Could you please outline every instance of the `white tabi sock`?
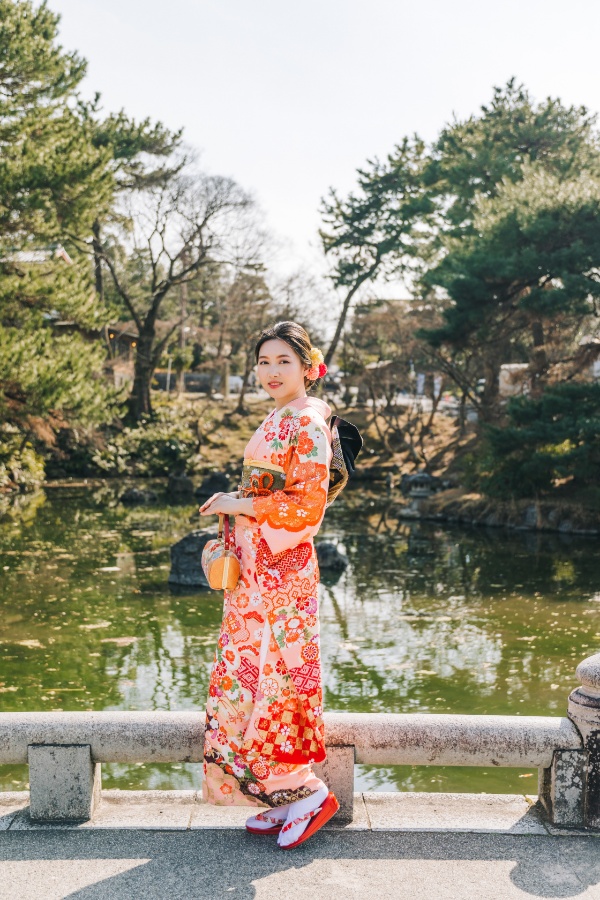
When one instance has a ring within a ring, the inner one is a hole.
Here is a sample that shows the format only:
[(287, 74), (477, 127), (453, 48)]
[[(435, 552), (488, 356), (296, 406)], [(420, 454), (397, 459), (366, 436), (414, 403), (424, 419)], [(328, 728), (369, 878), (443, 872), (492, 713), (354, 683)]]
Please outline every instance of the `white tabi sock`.
[[(286, 820), (286, 825), (314, 810), (321, 806), (329, 794), (328, 786), (324, 785), (308, 797), (302, 800), (290, 804), (288, 814)], [(277, 843), (281, 846), (286, 846), (295, 842), (304, 832), (313, 817), (304, 819), (304, 820), (279, 833)]]
[(246, 822), (246, 826), (260, 830), (267, 830), (275, 825), (279, 823), (283, 824), (287, 817), (290, 806), (290, 804), (287, 804), (262, 811), (256, 816), (250, 817)]

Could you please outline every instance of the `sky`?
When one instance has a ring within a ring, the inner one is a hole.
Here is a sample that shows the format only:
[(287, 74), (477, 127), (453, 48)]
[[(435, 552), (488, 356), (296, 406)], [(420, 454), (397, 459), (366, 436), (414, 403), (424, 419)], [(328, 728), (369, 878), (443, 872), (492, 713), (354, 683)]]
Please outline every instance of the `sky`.
[(385, 156), (405, 135), (416, 133), (429, 142), (453, 118), (465, 119), (491, 99), (493, 87), (515, 76), (539, 101), (549, 95), (600, 112), (599, 52), (600, 4), (597, 0), (505, 0), (493, 3), (478, 0), (320, 0), (136, 0), (49, 0), (48, 7), (61, 14), (60, 39), (65, 48), (78, 50), (90, 63), (83, 91), (101, 93), (105, 111), (124, 109), (131, 117), (159, 119), (172, 129), (183, 127), (186, 141), (200, 152), (200, 163), (208, 172), (232, 177), (255, 196), (279, 245), (274, 263), (282, 272), (323, 270), (318, 236), (320, 200), (333, 186), (344, 195), (354, 187), (356, 170), (368, 159)]

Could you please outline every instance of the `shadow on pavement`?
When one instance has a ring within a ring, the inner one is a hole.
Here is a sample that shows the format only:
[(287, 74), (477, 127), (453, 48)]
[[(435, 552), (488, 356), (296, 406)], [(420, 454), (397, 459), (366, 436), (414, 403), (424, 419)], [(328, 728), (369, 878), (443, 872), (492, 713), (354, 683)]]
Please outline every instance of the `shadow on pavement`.
[(149, 900), (169, 898), (260, 898), (328, 900), (376, 896), (380, 898), (464, 898), (509, 900), (513, 897), (565, 898), (569, 897), (600, 898), (600, 839), (593, 837), (561, 837), (518, 835), (376, 832), (323, 832), (302, 847), (286, 852), (279, 850), (273, 837), (252, 837), (238, 831), (133, 831), (108, 829), (104, 831), (70, 831), (5, 832), (0, 838), (0, 896), (15, 900), (69, 898), (81, 900)]

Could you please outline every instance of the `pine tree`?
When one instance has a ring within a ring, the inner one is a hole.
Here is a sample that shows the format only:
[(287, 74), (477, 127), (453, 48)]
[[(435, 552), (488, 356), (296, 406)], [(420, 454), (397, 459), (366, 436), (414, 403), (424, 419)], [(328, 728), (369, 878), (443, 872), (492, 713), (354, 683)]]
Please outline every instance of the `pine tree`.
[(58, 17), (43, 3), (37, 7), (29, 0), (0, 0), (0, 323), (3, 332), (0, 347), (0, 414), (4, 427), (4, 481), (10, 480), (7, 469), (29, 440), (42, 433), (51, 441), (53, 428), (65, 423), (82, 425), (110, 420), (116, 411), (116, 396), (103, 377), (103, 327), (115, 314), (115, 306), (104, 302), (103, 239), (102, 229), (120, 217), (116, 202), (126, 192), (132, 193), (173, 175), (182, 163), (172, 159), (182, 137), (149, 120), (137, 123), (121, 113), (102, 117), (99, 94), (90, 102), (83, 102), (78, 92), (87, 64), (77, 53), (66, 52), (57, 41)]
[(335, 332), (325, 356), (325, 363), (329, 365), (337, 349), (352, 302), (363, 285), (391, 276), (397, 278), (410, 272), (419, 254), (420, 246), (418, 228), (434, 208), (426, 195), (423, 184), (423, 167), (426, 162), (426, 147), (419, 137), (411, 139), (407, 138), (389, 155), (385, 162), (374, 161), (358, 171), (358, 190), (341, 199), (333, 189), (322, 203), (323, 226), (320, 232), (323, 250), (335, 261), (331, 276), (334, 286), (342, 290), (344, 297)]
[[(58, 17), (43, 4), (37, 7), (25, 0), (0, 0), (0, 327), (0, 414), (3, 430), (0, 479), (10, 482), (25, 447), (40, 433), (40, 418), (57, 422), (72, 418), (84, 424), (110, 414), (111, 393), (101, 376), (103, 353), (96, 340), (102, 320), (92, 301), (89, 260), (70, 242), (70, 235), (89, 234), (98, 209), (108, 209), (113, 189), (109, 149), (93, 146), (94, 127), (83, 112), (76, 92), (85, 72), (85, 63), (77, 54), (65, 52), (57, 43)], [(57, 321), (70, 322), (71, 333), (57, 338), (53, 326)]]
[(580, 382), (563, 382), (550, 386), (539, 399), (524, 397), (514, 398), (509, 401), (507, 412), (508, 423), (503, 427), (491, 426), (486, 429), (487, 453), (482, 464), (481, 485), (488, 494), (498, 496), (532, 497), (549, 490), (559, 481), (572, 482), (574, 486), (597, 486), (600, 481), (600, 384)]
[(504, 86), (494, 88), (491, 103), (482, 106), (480, 112), (463, 121), (456, 120), (443, 128), (427, 155), (428, 159), (423, 172), (423, 180), (438, 209), (437, 223), (441, 237), (449, 233), (457, 237), (473, 229), (473, 220), (480, 198), (494, 198), (506, 183), (519, 183), (523, 178), (526, 164), (535, 164), (562, 181), (585, 172), (599, 175), (598, 138), (595, 128), (597, 117), (584, 106), (566, 106), (558, 99), (549, 97), (537, 104), (524, 86), (511, 78)]
[[(420, 332), (432, 347), (440, 350), (439, 358), (457, 380), (465, 376), (464, 360), (470, 360), (472, 376), (467, 386), (484, 420), (493, 422), (501, 412), (498, 396), (500, 365), (510, 362), (528, 362), (533, 395), (541, 394), (546, 383), (556, 380), (555, 372), (575, 353), (577, 338), (600, 309), (600, 285), (596, 274), (600, 265), (600, 181), (589, 173), (563, 180), (533, 164), (524, 165), (521, 182), (505, 182), (494, 197), (479, 200), (474, 213), (472, 231), (459, 238), (446, 238), (446, 255), (423, 279), (432, 288), (443, 288), (447, 296), (442, 327)], [(480, 377), (486, 379), (481, 397), (475, 393), (475, 382)]]

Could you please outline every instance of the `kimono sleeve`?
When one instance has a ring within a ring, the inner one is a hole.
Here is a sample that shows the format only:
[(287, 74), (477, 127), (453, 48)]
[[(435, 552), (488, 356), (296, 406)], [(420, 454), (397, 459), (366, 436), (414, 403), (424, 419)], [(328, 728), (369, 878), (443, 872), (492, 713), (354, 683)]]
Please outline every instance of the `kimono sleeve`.
[(253, 498), (253, 510), (262, 535), (273, 554), (284, 552), (313, 537), (317, 532), (324, 515), (329, 484), (329, 468), (332, 454), (328, 430), (325, 424), (321, 425), (308, 416), (303, 416), (291, 436), (288, 456), (289, 462), (286, 466), (286, 483), (284, 488), (268, 495)]

